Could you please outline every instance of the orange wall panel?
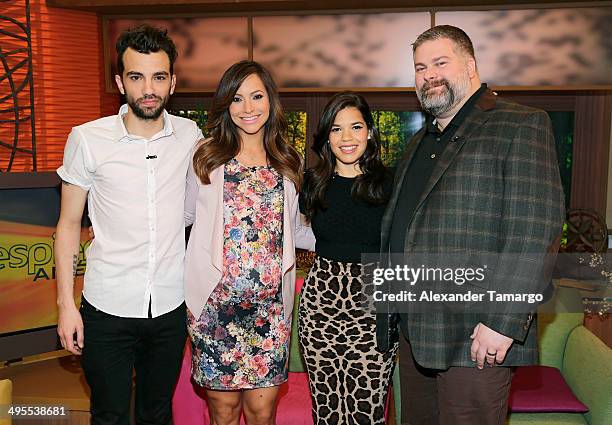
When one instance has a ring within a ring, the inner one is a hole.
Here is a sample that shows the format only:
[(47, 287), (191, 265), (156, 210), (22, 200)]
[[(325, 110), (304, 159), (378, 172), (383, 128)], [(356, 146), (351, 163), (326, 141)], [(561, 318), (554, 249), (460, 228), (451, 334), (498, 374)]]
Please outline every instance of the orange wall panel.
[[(108, 114), (116, 113), (119, 106), (119, 99), (117, 95), (105, 93), (103, 80), (102, 29), (101, 20), (96, 14), (49, 7), (45, 5), (45, 0), (32, 0), (30, 7), (34, 83), (36, 140), (37, 150), (38, 171), (48, 171), (56, 169), (61, 163), (65, 141), (72, 127)], [(15, 163), (12, 171), (31, 171), (30, 161), (23, 157)], [(13, 7), (26, 4), (21, 0), (11, 2)], [(0, 169), (6, 164), (0, 163)], [(2, 155), (1, 160), (7, 155)]]

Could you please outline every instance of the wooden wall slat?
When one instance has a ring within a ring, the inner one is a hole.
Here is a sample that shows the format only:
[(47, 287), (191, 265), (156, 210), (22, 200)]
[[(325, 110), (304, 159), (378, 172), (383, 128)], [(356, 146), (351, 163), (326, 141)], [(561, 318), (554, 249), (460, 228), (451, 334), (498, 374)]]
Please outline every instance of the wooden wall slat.
[(604, 92), (586, 92), (576, 94), (575, 126), (572, 179), (571, 208), (589, 208), (595, 210), (606, 218), (606, 209), (611, 116), (612, 110), (612, 94)]

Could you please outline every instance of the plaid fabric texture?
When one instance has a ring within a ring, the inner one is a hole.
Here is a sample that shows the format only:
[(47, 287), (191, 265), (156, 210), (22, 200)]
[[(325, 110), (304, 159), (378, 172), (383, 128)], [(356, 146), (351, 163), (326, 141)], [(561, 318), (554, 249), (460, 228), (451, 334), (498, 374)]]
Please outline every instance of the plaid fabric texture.
[[(414, 252), (449, 253), (455, 254), (490, 253), (544, 254), (561, 232), (565, 214), (563, 189), (561, 185), (551, 122), (546, 112), (505, 101), (488, 89), (480, 98), (439, 159), (420, 199), (406, 231), (404, 256)], [(467, 312), (463, 314), (440, 312), (428, 314), (404, 314), (400, 316), (407, 326), (415, 359), (425, 368), (444, 369), (453, 366), (473, 366), (470, 356), (471, 334), (476, 324), (480, 322), (499, 332), (516, 339), (504, 363), (507, 367), (537, 363), (536, 330), (533, 314), (478, 314)], [(381, 252), (388, 251), (391, 224), (404, 176), (425, 131), (421, 130), (410, 141), (396, 173), (394, 190), (382, 223)], [(377, 329), (379, 347), (384, 350), (389, 344), (389, 316), (381, 314), (378, 318)]]

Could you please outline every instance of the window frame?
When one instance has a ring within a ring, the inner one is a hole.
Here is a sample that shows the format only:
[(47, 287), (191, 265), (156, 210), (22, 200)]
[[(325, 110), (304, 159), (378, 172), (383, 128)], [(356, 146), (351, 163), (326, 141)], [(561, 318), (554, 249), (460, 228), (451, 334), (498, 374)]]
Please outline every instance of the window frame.
[[(612, 115), (612, 92), (600, 91), (562, 91), (546, 90), (540, 91), (498, 90), (492, 89), (506, 99), (525, 105), (549, 111), (574, 111), (574, 129), (572, 179), (570, 201), (570, 208), (590, 208), (605, 216), (606, 210), (610, 139)], [(314, 152), (310, 148), (320, 115), (328, 100), (335, 92), (331, 91), (309, 92), (280, 92), (282, 106), (288, 111), (303, 111), (307, 113), (306, 149), (306, 166), (311, 166), (316, 160)], [(414, 91), (367, 91), (358, 91), (364, 96), (373, 110), (402, 111), (420, 111), (419, 104)], [(169, 105), (173, 109), (185, 109), (202, 107), (210, 109), (213, 93), (186, 94), (182, 93), (173, 95)]]

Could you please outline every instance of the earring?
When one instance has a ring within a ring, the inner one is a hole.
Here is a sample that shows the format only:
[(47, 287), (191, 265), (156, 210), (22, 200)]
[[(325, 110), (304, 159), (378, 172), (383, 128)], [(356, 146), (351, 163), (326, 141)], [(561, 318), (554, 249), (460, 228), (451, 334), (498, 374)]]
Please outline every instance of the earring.
[(330, 144), (329, 138), (327, 141), (327, 144)]

